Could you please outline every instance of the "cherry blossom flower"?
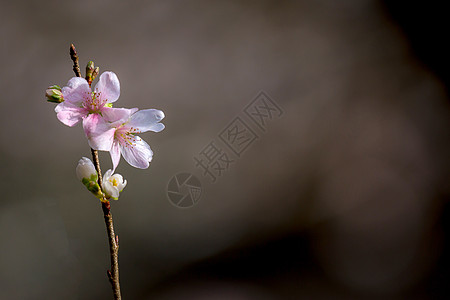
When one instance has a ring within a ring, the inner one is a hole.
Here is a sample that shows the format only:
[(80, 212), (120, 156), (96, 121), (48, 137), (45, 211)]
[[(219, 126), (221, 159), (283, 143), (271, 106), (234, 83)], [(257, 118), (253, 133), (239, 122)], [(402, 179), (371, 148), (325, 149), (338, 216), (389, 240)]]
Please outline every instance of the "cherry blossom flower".
[[(115, 73), (111, 72), (105, 72), (101, 74), (93, 92), (88, 83), (84, 78), (78, 77), (71, 78), (66, 86), (62, 88), (62, 93), (64, 101), (56, 106), (55, 111), (59, 120), (66, 125), (71, 127), (82, 121), (85, 132), (94, 130), (98, 132), (103, 128), (104, 130), (111, 129), (105, 127), (102, 119), (105, 112), (110, 112), (107, 116), (113, 116), (117, 115), (113, 111), (118, 109), (110, 107), (113, 102), (117, 101), (120, 95), (120, 83)], [(98, 150), (109, 151), (110, 147), (103, 148), (95, 144), (89, 144), (93, 149)], [(115, 121), (112, 119), (107, 119), (107, 121)], [(96, 128), (100, 126), (104, 126), (101, 128)]]
[(118, 174), (113, 175), (113, 171), (110, 169), (104, 174), (103, 179), (102, 186), (103, 190), (105, 193), (107, 198), (111, 198), (115, 200), (118, 200), (119, 194), (125, 187), (127, 183), (127, 181), (123, 179), (122, 175)]
[[(96, 145), (99, 148), (107, 148), (111, 146), (109, 149), (113, 164), (113, 173), (119, 163), (121, 154), (132, 167), (144, 169), (148, 168), (149, 164), (152, 159), (153, 153), (149, 145), (136, 134), (149, 131), (160, 132), (166, 127), (160, 121), (165, 117), (162, 111), (154, 109), (149, 109), (138, 111), (138, 108), (130, 109), (122, 109), (124, 108), (113, 111), (107, 111), (104, 113), (105, 119), (99, 122), (89, 130), (85, 131), (90, 144)], [(118, 120), (110, 123), (106, 120), (114, 120)]]

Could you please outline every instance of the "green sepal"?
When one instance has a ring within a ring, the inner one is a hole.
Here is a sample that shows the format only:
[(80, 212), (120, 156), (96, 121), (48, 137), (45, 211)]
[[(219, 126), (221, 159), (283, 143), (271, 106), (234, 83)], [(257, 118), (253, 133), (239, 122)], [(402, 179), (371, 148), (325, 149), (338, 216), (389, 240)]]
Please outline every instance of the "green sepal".
[(91, 193), (98, 198), (101, 199), (103, 198), (103, 194), (99, 185), (97, 182), (92, 181), (87, 185), (86, 186)]
[(91, 193), (98, 198), (101, 199), (103, 198), (103, 193), (97, 181), (98, 180), (98, 176), (96, 174), (92, 174), (90, 178), (86, 178), (86, 177), (82, 179), (82, 182)]
[(97, 182), (98, 180), (98, 175), (96, 174), (91, 174), (90, 178), (85, 177), (82, 179), (82, 183), (85, 185), (89, 184), (92, 181)]
[(52, 95), (53, 96), (47, 97), (47, 101), (53, 103), (60, 103), (62, 102), (60, 97), (59, 97)]
[(48, 88), (50, 89), (55, 89), (60, 91), (63, 89), (58, 85), (53, 85)]
[(86, 186), (88, 186), (88, 185), (91, 181), (91, 180), (85, 177), (85, 178), (82, 179), (82, 183)]

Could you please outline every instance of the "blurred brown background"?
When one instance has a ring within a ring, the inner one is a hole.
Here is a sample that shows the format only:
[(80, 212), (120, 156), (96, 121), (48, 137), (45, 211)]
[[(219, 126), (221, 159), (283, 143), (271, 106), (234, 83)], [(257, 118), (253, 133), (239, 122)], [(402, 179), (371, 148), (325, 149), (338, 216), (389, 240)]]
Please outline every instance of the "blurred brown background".
[[(413, 299), (444, 298), (448, 294), (449, 262), (449, 150), (448, 45), (448, 22), (442, 6), (437, 1), (401, 6), (389, 1), (170, 1), (0, 1), (1, 114), (0, 133), (1, 198), (0, 203), (0, 299), (108, 299), (112, 296), (105, 272), (109, 265), (107, 240), (100, 205), (75, 178), (75, 167), (79, 158), (91, 154), (80, 125), (70, 129), (57, 120), (53, 104), (46, 103), (43, 92), (51, 84), (64, 85), (73, 75), (68, 49), (71, 41), (78, 47), (82, 68), (91, 59), (103, 70), (114, 70), (121, 83), (121, 96), (116, 106), (162, 109), (166, 113), (164, 132), (142, 135), (156, 153), (148, 170), (133, 169), (122, 158), (118, 171), (130, 182), (112, 209), (120, 244), (121, 285), (124, 299), (351, 299), (368, 298)], [(213, 185), (192, 160), (262, 89), (283, 108), (284, 114), (270, 123), (257, 141)], [(171, 176), (183, 171), (194, 173), (201, 181), (204, 193), (195, 207), (179, 209), (170, 204), (165, 191)], [(104, 172), (111, 166), (109, 155), (102, 152), (101, 159)]]

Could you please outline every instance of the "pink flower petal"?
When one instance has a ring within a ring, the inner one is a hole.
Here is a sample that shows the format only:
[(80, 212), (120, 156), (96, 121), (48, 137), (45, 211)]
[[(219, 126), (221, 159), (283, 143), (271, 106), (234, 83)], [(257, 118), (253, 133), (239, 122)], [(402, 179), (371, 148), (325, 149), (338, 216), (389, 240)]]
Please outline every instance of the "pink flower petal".
[(112, 173), (114, 172), (118, 165), (120, 160), (120, 154), (121, 156), (120, 147), (118, 141), (114, 141), (114, 142), (111, 148), (110, 153), (113, 165), (113, 168)]
[(98, 82), (95, 87), (94, 91), (101, 94), (98, 99), (103, 100), (107, 99), (107, 102), (110, 103), (117, 101), (120, 95), (120, 83), (115, 73), (109, 71), (101, 74)]
[(131, 127), (135, 128), (140, 132), (145, 132), (149, 131), (160, 132), (165, 128), (164, 124), (158, 123), (165, 117), (164, 113), (160, 110), (152, 109), (147, 109), (145, 110), (141, 110), (132, 115), (129, 122), (128, 121), (127, 127)]
[(65, 102), (73, 104), (77, 106), (81, 106), (81, 104), (86, 97), (91, 97), (91, 89), (88, 83), (84, 78), (78, 77), (71, 78), (66, 86), (62, 88), (62, 92)]
[(106, 121), (111, 122), (110, 127), (116, 127), (121, 124), (125, 123), (129, 120), (130, 116), (138, 110), (137, 108), (130, 109), (122, 108), (117, 108), (103, 107), (102, 110), (102, 114)]
[(120, 149), (123, 157), (131, 166), (138, 168), (145, 169), (149, 167), (149, 163), (152, 159), (153, 153), (149, 145), (143, 140), (139, 136), (135, 136), (136, 141), (133, 146), (125, 145), (120, 145)]
[(77, 124), (87, 113), (86, 109), (76, 106), (66, 101), (59, 104), (55, 107), (55, 111), (57, 114), (57, 118), (64, 124), (71, 127)]
[(114, 138), (115, 129), (110, 127), (108, 123), (98, 114), (90, 114), (83, 119), (83, 128), (88, 139), (88, 142), (91, 148), (95, 150), (106, 151), (110, 151)]

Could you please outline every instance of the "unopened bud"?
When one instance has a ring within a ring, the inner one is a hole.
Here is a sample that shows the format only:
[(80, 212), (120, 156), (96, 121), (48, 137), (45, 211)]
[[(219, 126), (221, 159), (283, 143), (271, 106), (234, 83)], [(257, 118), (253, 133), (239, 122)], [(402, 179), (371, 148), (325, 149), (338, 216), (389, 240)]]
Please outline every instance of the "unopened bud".
[(92, 74), (95, 68), (94, 67), (94, 63), (93, 61), (89, 61), (87, 64), (86, 69), (86, 77), (92, 77)]
[(99, 67), (95, 67), (93, 61), (89, 61), (87, 64), (86, 69), (86, 78), (85, 78), (88, 82), (89, 85), (91, 85), (93, 81), (97, 76), (99, 73)]
[(90, 86), (93, 80), (92, 75), (95, 69), (94, 67), (94, 63), (93, 61), (89, 61), (86, 66), (86, 75), (85, 79), (86, 79)]
[(86, 179), (93, 180), (97, 180), (97, 172), (94, 165), (90, 159), (85, 157), (82, 157), (79, 161), (77, 166), (76, 169), (77, 178), (81, 181), (86, 178)]
[(100, 187), (98, 183), (98, 175), (94, 165), (90, 159), (84, 157), (80, 159), (76, 168), (76, 173), (77, 177), (86, 187), (86, 188), (98, 198), (101, 199), (103, 198), (103, 194)]
[(92, 75), (92, 80), (94, 80), (99, 74), (99, 67), (96, 67), (93, 72)]
[(61, 87), (57, 85), (53, 85), (48, 88), (47, 87), (46, 94), (47, 101), (55, 103), (60, 103), (64, 101), (64, 98), (61, 89)]

